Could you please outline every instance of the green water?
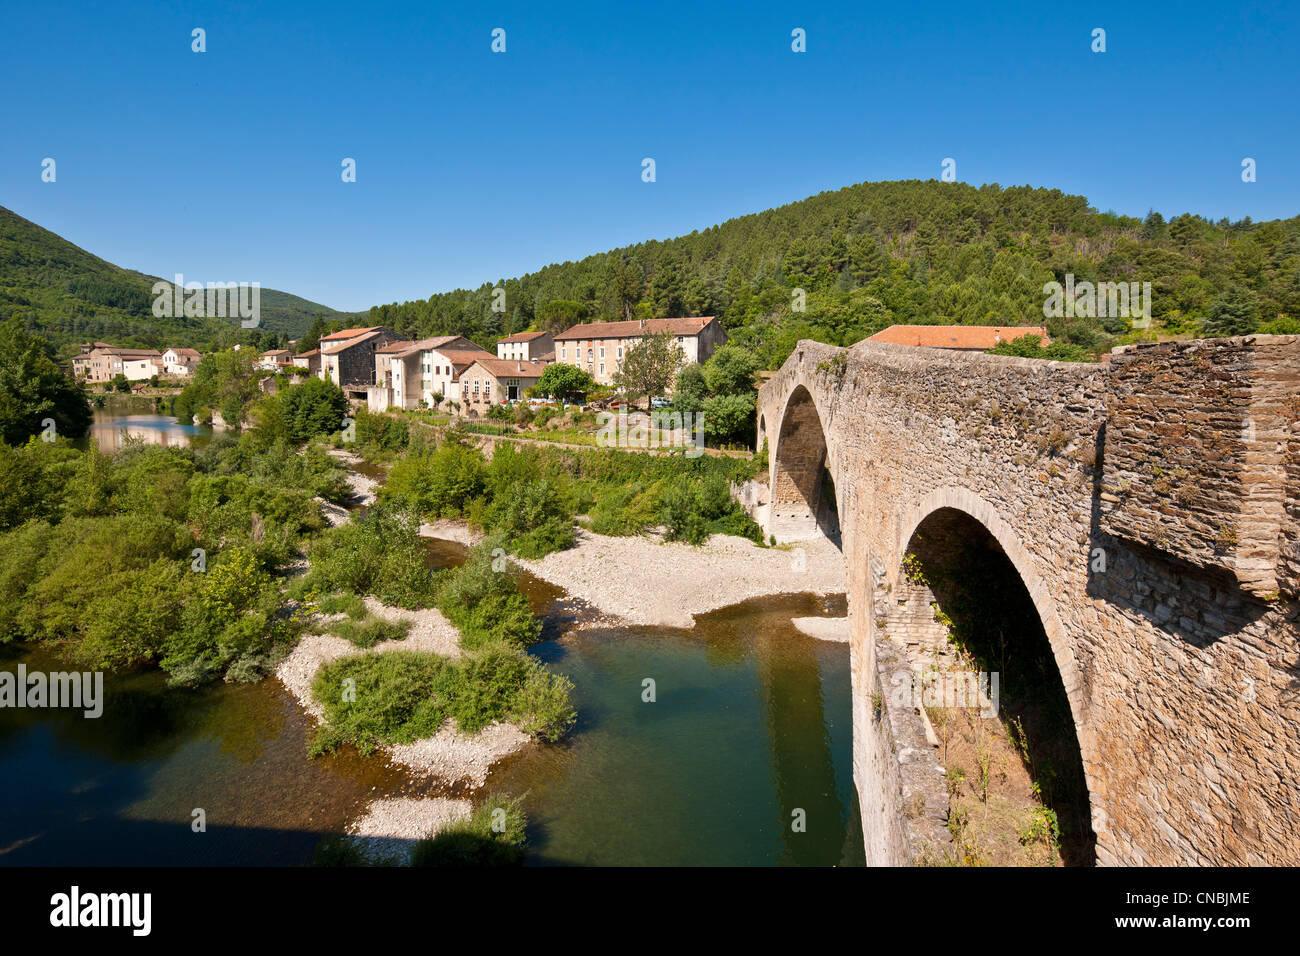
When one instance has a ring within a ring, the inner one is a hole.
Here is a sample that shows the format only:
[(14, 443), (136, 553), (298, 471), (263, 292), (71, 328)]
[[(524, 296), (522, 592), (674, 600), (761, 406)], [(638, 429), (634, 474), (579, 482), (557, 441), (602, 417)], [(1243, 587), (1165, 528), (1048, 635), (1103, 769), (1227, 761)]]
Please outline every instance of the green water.
[[(860, 865), (865, 861), (851, 772), (850, 678), (847, 646), (816, 641), (797, 632), (789, 618), (844, 611), (820, 599), (805, 595), (755, 600), (699, 618), (696, 629), (628, 628), (579, 632), (542, 649), (541, 656), (573, 680), (580, 722), (567, 745), (530, 751), (509, 760), (489, 778), (489, 785), (510, 793), (525, 792), (533, 834), (529, 862), (610, 865)], [(647, 701), (646, 679), (654, 680), (654, 702)]]
[[(812, 640), (791, 628), (790, 617), (844, 612), (843, 602), (802, 595), (763, 599), (703, 616), (694, 630), (627, 627), (566, 633), (584, 615), (555, 587), (523, 574), (521, 582), (547, 627), (536, 654), (572, 679), (580, 720), (572, 736), (560, 745), (537, 745), (497, 765), (484, 792), (528, 793), (530, 864), (861, 864), (862, 844), (852, 782), (848, 647)], [(105, 714), (97, 721), (59, 710), (0, 709), (0, 865), (95, 864), (305, 864), (322, 836), (342, 831), (374, 796), (430, 796), (444, 791), (409, 778), (380, 757), (362, 758), (351, 750), (310, 761), (305, 754), (313, 723), (277, 680), (183, 692), (167, 688), (158, 672), (108, 677)], [(47, 652), (0, 647), (0, 669), (67, 669)], [(437, 567), (460, 562), (462, 546), (429, 542), (429, 561)], [(644, 678), (655, 680), (656, 701), (642, 701)], [(191, 828), (195, 808), (205, 811), (206, 833)], [(792, 826), (797, 809), (807, 822), (802, 833)]]

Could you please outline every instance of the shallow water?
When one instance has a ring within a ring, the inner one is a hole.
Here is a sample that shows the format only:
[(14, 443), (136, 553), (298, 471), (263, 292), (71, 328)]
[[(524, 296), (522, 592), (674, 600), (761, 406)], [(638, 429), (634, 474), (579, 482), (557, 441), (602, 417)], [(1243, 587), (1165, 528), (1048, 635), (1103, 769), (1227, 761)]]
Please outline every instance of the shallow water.
[[(525, 793), (530, 820), (530, 864), (656, 864), (861, 864), (863, 845), (852, 783), (848, 648), (803, 636), (790, 625), (790, 617), (844, 613), (844, 599), (799, 595), (760, 599), (702, 616), (695, 629), (624, 627), (565, 632), (586, 613), (572, 606), (561, 589), (523, 573), (520, 581), (547, 628), (534, 653), (572, 680), (580, 720), (571, 737), (560, 745), (537, 745), (497, 765), (484, 792)], [(0, 709), (0, 864), (302, 864), (323, 836), (342, 831), (372, 797), (438, 793), (376, 756), (362, 758), (351, 750), (312, 760), (305, 755), (314, 724), (275, 678), (253, 685), (220, 685), (198, 692), (169, 689), (157, 671), (107, 678), (104, 717), (92, 720), (70, 711)], [(64, 670), (69, 667), (48, 651), (0, 647), (0, 669)], [(429, 564), (441, 568), (464, 560), (463, 545), (429, 540)], [(206, 833), (191, 829), (196, 807), (206, 813)], [(654, 680), (655, 702), (643, 701), (646, 678)]]

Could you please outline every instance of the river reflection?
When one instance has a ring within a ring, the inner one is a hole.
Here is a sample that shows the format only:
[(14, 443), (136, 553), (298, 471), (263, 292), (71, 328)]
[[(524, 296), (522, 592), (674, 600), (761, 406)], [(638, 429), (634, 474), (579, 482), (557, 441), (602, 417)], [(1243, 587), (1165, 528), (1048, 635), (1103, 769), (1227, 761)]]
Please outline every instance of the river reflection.
[(111, 407), (95, 409), (89, 437), (103, 453), (114, 453), (133, 441), (169, 447), (203, 447), (210, 439), (214, 429), (204, 426), (180, 424), (175, 417), (158, 414), (131, 414)]

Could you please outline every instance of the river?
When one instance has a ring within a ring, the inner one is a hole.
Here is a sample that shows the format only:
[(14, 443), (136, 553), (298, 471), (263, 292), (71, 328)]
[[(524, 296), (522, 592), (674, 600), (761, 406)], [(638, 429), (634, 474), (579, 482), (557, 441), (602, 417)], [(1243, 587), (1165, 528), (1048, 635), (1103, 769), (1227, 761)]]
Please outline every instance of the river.
[[(520, 571), (521, 584), (546, 628), (533, 653), (572, 680), (579, 720), (571, 736), (559, 745), (534, 745), (496, 765), (486, 790), (527, 794), (530, 864), (666, 865), (863, 864), (859, 816), (852, 784), (849, 657), (847, 645), (816, 641), (792, 628), (791, 617), (844, 613), (843, 599), (795, 595), (760, 599), (700, 616), (694, 629), (630, 627), (570, 630), (574, 616), (562, 590)], [(442, 790), (413, 780), (378, 756), (362, 758), (349, 748), (331, 757), (306, 758), (313, 722), (277, 680), (188, 691), (169, 688), (158, 671), (106, 677), (105, 717), (91, 720), (69, 711), (0, 709), (0, 864), (290, 865), (307, 863), (322, 836), (341, 832), (375, 796), (432, 796)], [(46, 651), (3, 646), (0, 669), (67, 669)], [(430, 566), (445, 567), (464, 559), (461, 545), (432, 540), (426, 544)], [(646, 679), (654, 681), (654, 702), (645, 700)], [(193, 823), (200, 809), (207, 828), (200, 833)]]

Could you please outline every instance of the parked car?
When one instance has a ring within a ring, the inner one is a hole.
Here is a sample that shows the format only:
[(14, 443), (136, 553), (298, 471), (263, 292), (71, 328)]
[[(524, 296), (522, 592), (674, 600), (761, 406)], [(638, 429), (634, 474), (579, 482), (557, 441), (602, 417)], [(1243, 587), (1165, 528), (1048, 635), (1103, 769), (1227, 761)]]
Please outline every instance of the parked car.
[(651, 399), (651, 407), (654, 408), (659, 409), (671, 407), (672, 401), (665, 397), (656, 397)]

